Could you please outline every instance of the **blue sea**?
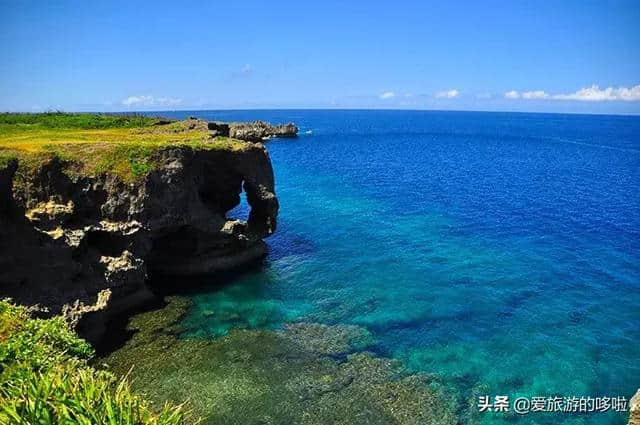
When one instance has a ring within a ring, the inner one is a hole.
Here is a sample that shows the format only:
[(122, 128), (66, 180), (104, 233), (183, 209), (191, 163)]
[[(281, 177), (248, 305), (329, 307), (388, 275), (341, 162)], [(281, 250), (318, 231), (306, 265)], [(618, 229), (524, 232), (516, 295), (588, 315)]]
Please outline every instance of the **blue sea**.
[[(235, 328), (280, 328), (284, 323), (304, 320), (332, 324), (355, 324), (368, 328), (377, 339), (376, 354), (401, 359), (411, 371), (428, 373), (455, 389), (462, 398), (478, 395), (539, 396), (632, 396), (640, 385), (640, 117), (582, 115), (417, 111), (295, 110), (201, 111), (162, 113), (181, 118), (192, 115), (203, 119), (228, 121), (261, 119), (273, 122), (295, 122), (300, 128), (299, 138), (268, 141), (281, 206), (277, 232), (268, 240), (269, 252), (263, 267), (241, 274), (221, 287), (213, 277), (191, 296), (194, 305), (183, 323), (189, 337), (216, 338)], [(552, 415), (530, 414), (522, 417), (492, 413), (482, 418), (484, 423), (625, 424), (627, 414)], [(228, 215), (243, 218), (248, 210), (245, 202)]]

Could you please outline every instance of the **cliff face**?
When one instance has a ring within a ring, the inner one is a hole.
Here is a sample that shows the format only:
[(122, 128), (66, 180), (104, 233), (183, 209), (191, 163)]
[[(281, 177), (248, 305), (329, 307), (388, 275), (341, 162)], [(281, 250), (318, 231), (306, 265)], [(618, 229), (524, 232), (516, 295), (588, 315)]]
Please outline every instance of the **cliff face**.
[[(113, 174), (101, 174), (94, 177), (75, 176), (67, 171), (69, 164), (57, 158), (49, 160), (28, 176), (20, 173), (17, 160), (0, 167), (0, 296), (8, 296), (22, 304), (39, 304), (54, 314), (63, 313), (76, 324), (79, 332), (91, 340), (99, 339), (105, 321), (111, 316), (146, 301), (152, 296), (146, 283), (149, 274), (182, 276), (226, 270), (256, 259), (265, 253), (265, 245), (262, 239), (275, 231), (278, 208), (272, 168), (267, 152), (261, 144), (249, 144), (242, 150), (200, 150), (189, 147), (169, 147), (156, 152), (156, 167), (144, 177), (129, 184)], [(247, 222), (228, 219), (225, 214), (239, 203), (243, 188), (252, 211)]]

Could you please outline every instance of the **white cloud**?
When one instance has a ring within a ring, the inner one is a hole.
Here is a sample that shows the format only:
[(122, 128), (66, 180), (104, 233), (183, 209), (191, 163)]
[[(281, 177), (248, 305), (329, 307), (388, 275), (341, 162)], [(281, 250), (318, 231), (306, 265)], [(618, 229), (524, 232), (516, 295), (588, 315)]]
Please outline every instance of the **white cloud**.
[(162, 97), (146, 96), (130, 96), (126, 98), (121, 103), (126, 106), (175, 106), (182, 103), (182, 99), (166, 97)]
[(440, 92), (436, 94), (436, 98), (449, 98), (449, 99), (458, 97), (459, 95), (459, 91), (455, 89), (450, 89), (452, 90), (444, 91)]
[(155, 100), (156, 104), (162, 106), (174, 106), (182, 103), (182, 99), (178, 98), (161, 97), (156, 99)]
[(602, 101), (640, 101), (640, 84), (629, 88), (623, 87), (614, 88), (610, 87), (602, 89), (597, 85), (592, 85), (591, 87), (583, 88), (573, 93), (565, 94), (558, 94), (552, 95), (540, 90), (521, 92), (513, 90), (505, 93), (504, 97), (510, 99), (528, 99), (526, 100), (539, 99), (569, 100), (578, 101), (589, 101), (593, 102)]
[(510, 99), (519, 99), (520, 97), (520, 93), (514, 90), (513, 90), (506, 92), (504, 95), (505, 98)]
[(615, 88), (611, 87), (600, 89), (598, 85), (592, 85), (591, 87), (583, 88), (573, 93), (567, 94), (558, 94), (553, 96), (553, 99), (562, 100), (593, 101), (640, 101), (640, 85), (637, 85), (630, 88), (622, 87)]
[(549, 97), (549, 93), (548, 95), (545, 91), (539, 90), (535, 90), (537, 91), (531, 91), (523, 92), (522, 94), (522, 98), (525, 99), (545, 99)]
[(381, 94), (380, 94), (379, 98), (384, 100), (387, 99), (391, 99), (395, 97), (395, 93), (391, 91), (388, 91)]
[(152, 96), (130, 96), (128, 97), (122, 101), (122, 104), (126, 106), (138, 105), (142, 104), (142, 105), (150, 103), (154, 100)]

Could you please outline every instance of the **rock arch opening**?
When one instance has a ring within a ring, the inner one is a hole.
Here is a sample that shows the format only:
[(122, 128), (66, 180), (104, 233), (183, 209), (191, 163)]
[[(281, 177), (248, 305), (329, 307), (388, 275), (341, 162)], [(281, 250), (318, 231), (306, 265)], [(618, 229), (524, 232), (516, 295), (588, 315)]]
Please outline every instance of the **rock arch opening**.
[(230, 210), (226, 212), (226, 216), (227, 220), (240, 220), (248, 223), (251, 211), (251, 207), (248, 201), (247, 194), (245, 190), (241, 190), (239, 196), (240, 202), (234, 207)]

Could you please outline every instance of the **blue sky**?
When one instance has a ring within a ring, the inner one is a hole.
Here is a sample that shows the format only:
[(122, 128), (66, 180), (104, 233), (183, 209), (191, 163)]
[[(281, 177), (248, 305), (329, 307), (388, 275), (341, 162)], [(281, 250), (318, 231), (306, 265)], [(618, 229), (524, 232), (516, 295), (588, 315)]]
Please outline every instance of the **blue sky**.
[(315, 1), (226, 1), (222, 2), (60, 1), (0, 0), (0, 110), (29, 111), (52, 109), (101, 111), (242, 108), (385, 108), (620, 113), (640, 113), (640, 2), (634, 0), (492, 1)]

